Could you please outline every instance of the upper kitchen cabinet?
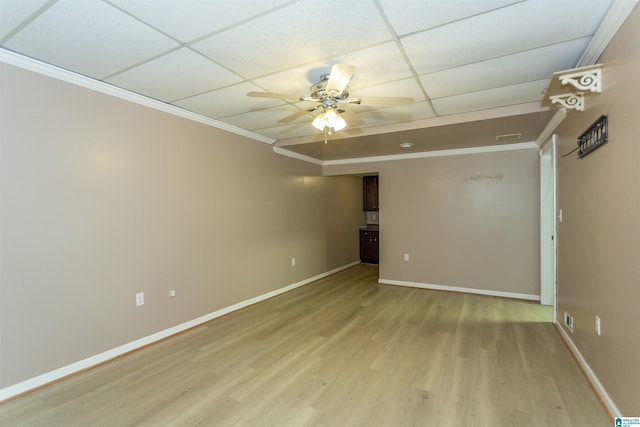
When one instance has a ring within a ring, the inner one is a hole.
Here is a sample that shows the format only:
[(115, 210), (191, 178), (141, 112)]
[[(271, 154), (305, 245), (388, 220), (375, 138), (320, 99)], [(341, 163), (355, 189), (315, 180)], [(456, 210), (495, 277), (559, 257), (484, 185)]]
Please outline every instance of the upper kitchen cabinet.
[(378, 176), (364, 176), (363, 179), (363, 211), (379, 211), (378, 185)]

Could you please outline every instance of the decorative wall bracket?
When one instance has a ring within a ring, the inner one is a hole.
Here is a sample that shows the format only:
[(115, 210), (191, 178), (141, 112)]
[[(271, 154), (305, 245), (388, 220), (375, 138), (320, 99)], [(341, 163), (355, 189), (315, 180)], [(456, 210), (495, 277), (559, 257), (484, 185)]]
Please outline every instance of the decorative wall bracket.
[(583, 111), (585, 106), (585, 94), (592, 93), (600, 93), (602, 90), (602, 64), (597, 64), (591, 66), (583, 67), (554, 73), (546, 90), (542, 104), (548, 106), (559, 106), (566, 109), (574, 109), (578, 111)]
[(579, 93), (575, 94), (569, 93), (570, 94), (554, 95), (549, 96), (549, 100), (550, 100), (552, 104), (559, 104), (563, 107), (567, 109), (574, 109), (578, 111), (584, 111), (584, 97), (583, 93)]

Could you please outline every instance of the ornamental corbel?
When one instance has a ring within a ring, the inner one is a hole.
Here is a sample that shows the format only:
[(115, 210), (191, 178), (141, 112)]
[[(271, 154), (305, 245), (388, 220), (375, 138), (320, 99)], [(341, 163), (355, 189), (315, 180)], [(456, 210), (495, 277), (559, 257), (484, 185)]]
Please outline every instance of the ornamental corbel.
[(602, 89), (601, 84), (601, 69), (598, 69), (572, 73), (559, 75), (561, 84), (564, 85), (570, 84), (581, 91), (588, 91), (600, 93)]
[(567, 93), (569, 94), (553, 95), (549, 96), (549, 100), (550, 100), (552, 104), (559, 104), (563, 107), (567, 109), (574, 109), (578, 111), (584, 111), (584, 97), (582, 93), (576, 93), (578, 94), (571, 93)]

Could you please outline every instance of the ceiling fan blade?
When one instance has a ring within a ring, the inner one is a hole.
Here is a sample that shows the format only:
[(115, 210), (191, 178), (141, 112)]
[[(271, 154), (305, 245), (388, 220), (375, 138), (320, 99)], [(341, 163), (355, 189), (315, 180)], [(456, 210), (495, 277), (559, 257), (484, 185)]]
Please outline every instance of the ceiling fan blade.
[(345, 120), (348, 124), (350, 128), (356, 127), (361, 125), (364, 123), (356, 114), (349, 110), (345, 110), (340, 113)]
[(359, 105), (387, 106), (413, 105), (415, 102), (414, 98), (407, 97), (365, 97), (360, 99)]
[(302, 100), (302, 97), (300, 95), (288, 94), (279, 93), (261, 92), (256, 92), (252, 91), (247, 93), (247, 96), (252, 97), (273, 98), (291, 100)]
[(333, 96), (338, 96), (344, 91), (353, 75), (355, 70), (355, 66), (346, 64), (334, 64), (331, 71), (326, 87), (325, 91)]
[(288, 123), (295, 120), (296, 119), (303, 116), (309, 112), (306, 110), (300, 110), (290, 115), (285, 117), (282, 119), (277, 122), (279, 123)]

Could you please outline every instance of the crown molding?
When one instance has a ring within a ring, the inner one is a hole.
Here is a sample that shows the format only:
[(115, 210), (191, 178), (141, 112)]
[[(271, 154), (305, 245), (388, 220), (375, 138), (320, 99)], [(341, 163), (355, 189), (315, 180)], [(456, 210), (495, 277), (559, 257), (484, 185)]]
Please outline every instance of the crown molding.
[(322, 166), (324, 163), (323, 161), (315, 158), (298, 153), (275, 146), (274, 145), (273, 151), (277, 154), (293, 158), (318, 165)]
[(541, 149), (549, 139), (555, 130), (566, 117), (567, 113), (567, 110), (563, 108), (559, 108), (536, 139), (536, 143)]
[(637, 4), (639, 0), (615, 0), (591, 40), (577, 64), (576, 67), (582, 67), (592, 65), (596, 63), (603, 52), (623, 23)]
[(235, 134), (266, 143), (272, 144), (277, 140), (254, 133), (196, 113), (191, 112), (173, 105), (129, 91), (89, 77), (19, 54), (0, 47), (0, 62), (4, 63), (82, 87), (144, 106), (216, 128)]
[(524, 142), (520, 143), (475, 147), (469, 148), (442, 150), (394, 155), (375, 156), (356, 158), (332, 160), (325, 160), (325, 161), (301, 154), (279, 147), (272, 147), (275, 153), (323, 166), (345, 165), (377, 162), (386, 161), (392, 161), (412, 159), (449, 156), (510, 151), (528, 149), (539, 149), (539, 145), (534, 142)]

